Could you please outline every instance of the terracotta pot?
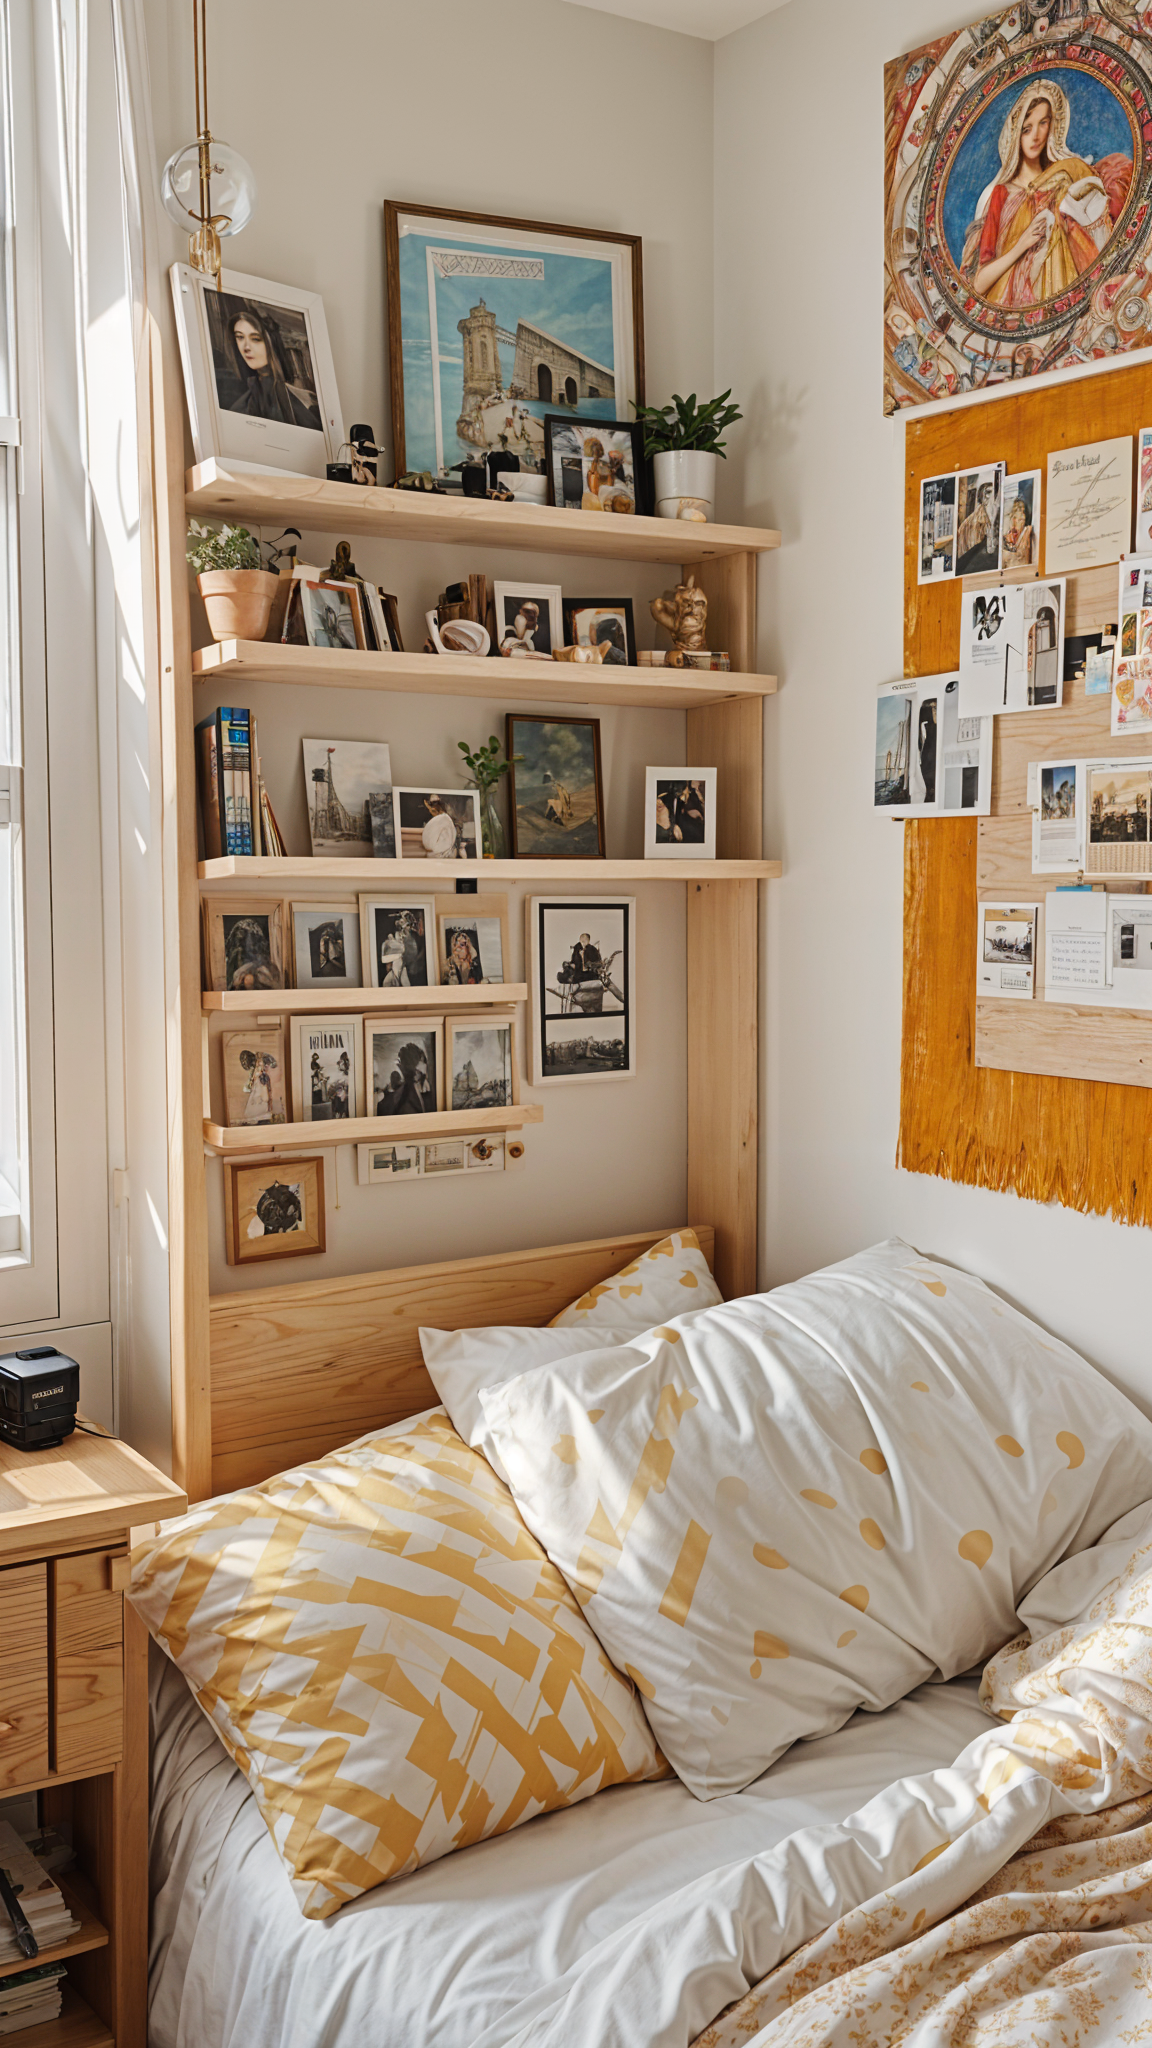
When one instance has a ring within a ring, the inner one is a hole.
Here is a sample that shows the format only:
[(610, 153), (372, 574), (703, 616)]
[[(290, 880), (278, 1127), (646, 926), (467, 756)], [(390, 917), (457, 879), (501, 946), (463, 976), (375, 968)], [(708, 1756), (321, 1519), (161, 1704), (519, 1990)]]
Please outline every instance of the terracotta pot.
[(223, 570), (200, 574), (197, 580), (214, 640), (218, 642), (230, 639), (262, 640), (267, 629), (273, 602), (279, 590), (280, 577), (262, 570)]

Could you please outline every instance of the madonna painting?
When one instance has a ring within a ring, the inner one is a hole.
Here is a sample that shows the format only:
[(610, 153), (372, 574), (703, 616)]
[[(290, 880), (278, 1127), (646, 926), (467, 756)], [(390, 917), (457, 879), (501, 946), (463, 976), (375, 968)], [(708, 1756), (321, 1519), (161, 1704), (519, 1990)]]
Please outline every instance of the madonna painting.
[(885, 410), (1084, 365), (1152, 343), (1152, 175), (1147, 146), (1152, 89), (1152, 15), (1134, 12), (1120, 27), (1104, 0), (1074, 0), (1060, 12), (1017, 6), (887, 66)]

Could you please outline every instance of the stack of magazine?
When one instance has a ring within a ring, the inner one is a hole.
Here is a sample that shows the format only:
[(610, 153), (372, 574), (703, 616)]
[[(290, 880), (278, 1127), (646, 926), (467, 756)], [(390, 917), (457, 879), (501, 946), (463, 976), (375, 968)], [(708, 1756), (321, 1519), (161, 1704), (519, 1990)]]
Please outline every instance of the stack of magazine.
[[(42, 1951), (57, 1946), (80, 1932), (80, 1924), (73, 1916), (59, 1888), (9, 1822), (0, 1820), (0, 1864), (17, 1894), (20, 1906)], [(21, 1960), (21, 1953), (6, 1912), (0, 1907), (0, 1965)], [(8, 1980), (0, 1980), (0, 1988), (7, 1989)]]
[(41, 1965), (32, 1964), (28, 1969), (0, 1979), (0, 2037), (55, 2019), (60, 2016), (62, 2001), (62, 1987), (65, 1974), (64, 1966), (58, 1962)]

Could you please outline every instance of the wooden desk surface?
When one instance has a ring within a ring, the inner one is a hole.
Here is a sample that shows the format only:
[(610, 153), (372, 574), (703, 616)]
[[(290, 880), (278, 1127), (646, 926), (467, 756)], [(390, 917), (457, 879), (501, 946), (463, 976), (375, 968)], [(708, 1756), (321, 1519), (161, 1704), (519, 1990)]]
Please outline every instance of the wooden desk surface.
[(0, 1565), (28, 1553), (106, 1541), (120, 1531), (182, 1513), (188, 1504), (182, 1490), (121, 1441), (98, 1433), (88, 1434), (79, 1429), (54, 1448), (25, 1452), (0, 1443)]

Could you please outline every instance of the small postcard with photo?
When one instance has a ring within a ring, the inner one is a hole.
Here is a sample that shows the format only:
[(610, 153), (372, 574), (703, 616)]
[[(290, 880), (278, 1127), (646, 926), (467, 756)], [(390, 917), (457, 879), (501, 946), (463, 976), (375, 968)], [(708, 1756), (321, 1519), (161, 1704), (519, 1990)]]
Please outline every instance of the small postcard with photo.
[(283, 1031), (276, 1028), (254, 1028), (247, 1031), (225, 1032), (221, 1039), (227, 1125), (232, 1128), (286, 1123), (287, 1119), (286, 1060)]
[(1042, 495), (1042, 471), (1036, 470), (1007, 477), (1004, 481), (1002, 499), (1003, 504), (1000, 570), (1005, 573), (1039, 565), (1040, 518)]
[(479, 859), (480, 825), (478, 792), (474, 790), (455, 791), (439, 789), (396, 787), (393, 792), (395, 808), (397, 849), (401, 858), (439, 860), (475, 860)]
[(364, 650), (367, 645), (364, 626), (362, 598), (359, 585), (350, 583), (313, 582), (301, 580), (300, 587), (304, 623), (309, 645), (316, 648), (347, 651)]
[(636, 665), (637, 659), (632, 599), (565, 599), (563, 603), (565, 638), (567, 646), (599, 650), (603, 664), (610, 665)]
[(1084, 873), (1095, 875), (1152, 875), (1152, 840), (1149, 823), (1152, 812), (1152, 761), (1143, 759), (1086, 764), (1087, 855)]
[(990, 808), (993, 723), (991, 717), (962, 718), (959, 713), (959, 677), (954, 673), (878, 686), (873, 786), (874, 808), (906, 816), (942, 817), (987, 814)]
[(385, 1184), (414, 1183), (422, 1174), (422, 1147), (416, 1143), (393, 1143), (383, 1147), (373, 1145), (367, 1149), (370, 1154), (368, 1180), (370, 1184)]
[(259, 1263), (325, 1251), (324, 1163), (322, 1157), (293, 1157), (286, 1160), (251, 1162), (229, 1158), (223, 1161), (225, 1201), (225, 1245), (228, 1265)]
[(360, 988), (361, 981), (360, 915), (358, 902), (328, 903), (294, 902), (291, 907), (296, 988), (300, 989), (321, 988)]
[(637, 424), (624, 421), (575, 422), (563, 416), (547, 415), (544, 420), (546, 469), (553, 504), (559, 508), (630, 516), (642, 510), (641, 499), (643, 472), (642, 440)]
[(1081, 770), (1078, 763), (1045, 763), (1039, 764), (1038, 806), (1033, 813), (1033, 873), (1079, 871), (1084, 866), (1082, 823), (1082, 807), (1077, 797)]
[(495, 643), (498, 654), (505, 658), (530, 659), (550, 659), (554, 650), (564, 646), (562, 586), (497, 582), (492, 586), (496, 625)]
[(644, 858), (715, 858), (717, 769), (713, 768), (646, 768)]
[(395, 859), (397, 853), (394, 796), (391, 786), (369, 792), (368, 804), (373, 856), (377, 858)]
[(480, 1017), (468, 1017), (458, 1021), (447, 1019), (449, 1088), (448, 1108), (455, 1111), (511, 1107), (516, 1097), (514, 1029), (512, 1020), (490, 1021)]
[(499, 1136), (481, 1136), (466, 1142), (466, 1171), (499, 1172), (505, 1170), (505, 1139)]
[(280, 900), (217, 897), (203, 899), (202, 908), (205, 964), (208, 990), (250, 992), (281, 989), (286, 985), (287, 904)]
[(956, 499), (957, 477), (953, 474), (922, 480), (920, 496), (920, 552), (918, 574), (918, 583), (938, 582), (953, 578), (955, 573)]
[(956, 481), (956, 549), (955, 572), (960, 577), (996, 572), (999, 568), (1004, 464), (998, 463), (958, 475)]
[(440, 983), (445, 986), (468, 986), (503, 983), (510, 977), (505, 964), (508, 957), (508, 931), (507, 896), (478, 896), (452, 899), (452, 909), (437, 911), (439, 969)]
[(1152, 547), (1152, 427), (1139, 432), (1136, 488), (1135, 551), (1140, 554)]
[(626, 1016), (620, 1019), (569, 1019), (561, 1021), (546, 1020), (542, 1026), (541, 1081), (568, 1081), (626, 1077), (632, 1070), (629, 1023)]
[(433, 941), (434, 915), (432, 901), (364, 895), (360, 897), (361, 955), (365, 973), (365, 986), (383, 989), (436, 986), (437, 978)]
[(977, 996), (1031, 999), (1034, 991), (1038, 905), (1026, 903), (978, 904)]
[(509, 762), (509, 808), (513, 857), (605, 857), (599, 719), (508, 713), (506, 751)]
[(369, 796), (392, 785), (389, 744), (366, 741), (303, 739), (302, 750), (312, 855), (317, 858), (371, 858), (373, 845), (369, 808)]
[(340, 1015), (297, 1018), (293, 1035), (293, 1121), (340, 1122), (357, 1118), (364, 1114), (362, 1043), (362, 1019)]
[(365, 1021), (365, 1063), (370, 1099), (370, 1114), (381, 1117), (433, 1115), (442, 1104), (443, 1044), (443, 1023), (439, 1018), (423, 1015), (405, 1019), (399, 1027), (393, 1019), (383, 1022), (370, 1018)]
[(1055, 579), (964, 590), (961, 609), (960, 712), (965, 718), (1059, 707), (1063, 699), (1065, 579)]
[(1152, 729), (1152, 554), (1122, 560), (1119, 565), (1118, 622), (1111, 691), (1111, 733), (1114, 737)]
[(466, 1160), (467, 1142), (462, 1139), (428, 1142), (422, 1146), (424, 1175), (429, 1177), (466, 1171)]

